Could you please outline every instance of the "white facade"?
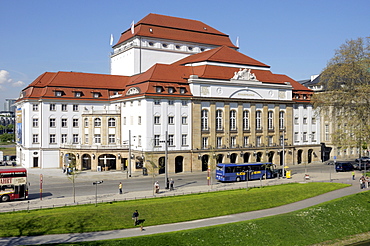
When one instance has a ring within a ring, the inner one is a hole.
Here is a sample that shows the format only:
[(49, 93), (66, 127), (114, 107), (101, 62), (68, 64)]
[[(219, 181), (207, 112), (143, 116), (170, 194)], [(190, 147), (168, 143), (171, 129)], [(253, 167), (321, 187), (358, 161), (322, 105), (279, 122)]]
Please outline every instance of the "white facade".
[(111, 56), (111, 75), (121, 75), (130, 76), (144, 72), (156, 63), (169, 64), (191, 55), (218, 47), (213, 45), (199, 44), (186, 42), (182, 42), (170, 40), (162, 40), (139, 37), (134, 37), (134, 38), (115, 46)]

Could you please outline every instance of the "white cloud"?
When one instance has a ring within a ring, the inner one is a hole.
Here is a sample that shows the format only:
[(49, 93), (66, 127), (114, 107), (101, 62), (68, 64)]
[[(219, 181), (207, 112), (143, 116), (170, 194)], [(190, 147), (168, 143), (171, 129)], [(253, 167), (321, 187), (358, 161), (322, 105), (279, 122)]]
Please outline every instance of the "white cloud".
[(4, 70), (0, 70), (0, 90), (4, 90), (7, 85), (8, 84), (9, 84), (13, 87), (20, 87), (25, 85), (26, 84), (22, 81), (16, 81), (10, 77), (10, 73), (8, 71)]

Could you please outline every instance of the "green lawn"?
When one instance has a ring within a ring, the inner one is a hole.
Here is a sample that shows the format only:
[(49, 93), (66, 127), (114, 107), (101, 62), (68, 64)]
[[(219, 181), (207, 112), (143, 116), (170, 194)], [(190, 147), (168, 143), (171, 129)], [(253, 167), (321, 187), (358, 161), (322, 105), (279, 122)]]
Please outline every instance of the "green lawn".
[[(185, 245), (200, 246), (209, 245), (215, 246), (222, 245), (241, 245), (288, 246), (292, 245), (296, 246), (311, 245), (332, 245), (344, 239), (347, 239), (354, 235), (370, 231), (370, 224), (368, 220), (370, 216), (370, 191), (367, 191), (331, 201), (305, 209), (285, 214), (241, 222), (189, 230), (122, 239), (68, 244), (56, 244), (59, 245), (86, 245), (93, 246), (98, 245), (103, 246), (107, 245), (111, 246), (120, 245), (140, 246), (145, 245), (157, 246), (170, 245)], [(349, 245), (349, 243), (339, 245)], [(356, 242), (352, 239), (352, 243)]]
[(133, 227), (131, 216), (134, 210), (138, 209), (140, 213), (140, 218), (145, 219), (145, 226), (192, 220), (262, 209), (274, 207), (290, 203), (301, 200), (334, 190), (348, 186), (349, 185), (334, 183), (312, 183), (303, 184), (289, 184), (259, 188), (254, 188), (247, 191), (244, 189), (188, 195), (172, 197), (167, 197), (117, 202), (100, 204), (96, 207), (93, 205), (81, 205), (72, 207), (68, 207), (49, 209), (35, 210), (19, 212), (5, 213), (0, 213), (0, 237), (49, 234), (111, 230), (129, 228)]

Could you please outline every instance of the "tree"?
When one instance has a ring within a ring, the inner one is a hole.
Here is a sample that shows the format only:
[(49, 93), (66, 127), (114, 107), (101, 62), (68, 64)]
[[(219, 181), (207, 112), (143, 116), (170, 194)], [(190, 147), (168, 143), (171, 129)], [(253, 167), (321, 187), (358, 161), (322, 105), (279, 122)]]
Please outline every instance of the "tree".
[(330, 60), (320, 76), (320, 83), (323, 87), (324, 91), (313, 95), (313, 103), (315, 107), (320, 113), (320, 115), (325, 115), (330, 118), (333, 123), (332, 142), (339, 147), (356, 147), (361, 148), (368, 145), (370, 138), (370, 113), (369, 115), (370, 102), (370, 37), (365, 38), (360, 38), (346, 41), (335, 53), (334, 57)]

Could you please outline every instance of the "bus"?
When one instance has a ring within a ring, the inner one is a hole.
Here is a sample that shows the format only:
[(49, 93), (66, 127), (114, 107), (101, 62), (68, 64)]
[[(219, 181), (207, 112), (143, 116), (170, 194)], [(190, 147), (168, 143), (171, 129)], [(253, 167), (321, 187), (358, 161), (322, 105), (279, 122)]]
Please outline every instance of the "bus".
[(24, 168), (0, 168), (0, 202), (6, 202), (11, 200), (22, 199), (27, 199), (28, 197), (27, 174), (27, 170)]
[(264, 178), (272, 178), (276, 177), (277, 172), (275, 170), (275, 165), (271, 163), (244, 163), (240, 164), (216, 164), (216, 180), (223, 182), (231, 182), (235, 181), (240, 182), (238, 181), (252, 180)]

